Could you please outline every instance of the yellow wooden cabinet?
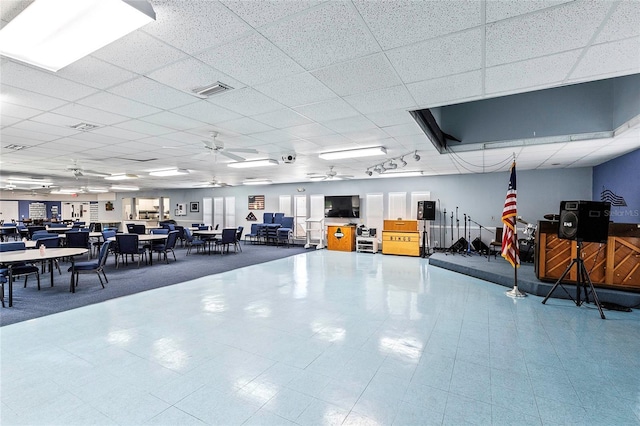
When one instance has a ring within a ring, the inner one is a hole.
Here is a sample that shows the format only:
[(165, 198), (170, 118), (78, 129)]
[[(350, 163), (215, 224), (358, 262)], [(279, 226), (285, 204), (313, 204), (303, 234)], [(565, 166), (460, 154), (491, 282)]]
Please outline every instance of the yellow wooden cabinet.
[(418, 224), (417, 220), (384, 220), (384, 228), (382, 232), (382, 254), (389, 254), (413, 256), (420, 256), (420, 233), (418, 230)]
[(327, 228), (327, 240), (328, 244), (327, 247), (329, 250), (346, 251), (355, 251), (355, 240), (356, 228), (355, 226), (341, 225), (329, 225)]

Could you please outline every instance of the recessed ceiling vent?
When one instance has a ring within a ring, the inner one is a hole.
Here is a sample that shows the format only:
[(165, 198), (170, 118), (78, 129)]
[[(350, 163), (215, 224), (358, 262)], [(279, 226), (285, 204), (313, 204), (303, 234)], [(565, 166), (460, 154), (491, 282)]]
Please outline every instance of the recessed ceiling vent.
[(26, 146), (22, 145), (14, 144), (10, 144), (8, 145), (7, 145), (3, 148), (14, 150), (21, 150), (26, 148)]
[(210, 96), (224, 92), (233, 89), (233, 87), (224, 84), (220, 82), (216, 82), (216, 83), (202, 87), (194, 89), (193, 92), (200, 97), (206, 98)]
[(86, 123), (80, 123), (75, 125), (70, 126), (70, 128), (81, 131), (90, 131), (100, 127), (97, 125)]

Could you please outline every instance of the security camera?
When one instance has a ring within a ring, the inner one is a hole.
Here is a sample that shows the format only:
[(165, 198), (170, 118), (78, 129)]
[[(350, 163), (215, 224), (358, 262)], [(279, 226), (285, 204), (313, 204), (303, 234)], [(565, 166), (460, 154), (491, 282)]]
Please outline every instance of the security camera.
[(284, 163), (294, 163), (296, 159), (296, 155), (294, 154), (288, 154), (282, 156), (282, 159)]

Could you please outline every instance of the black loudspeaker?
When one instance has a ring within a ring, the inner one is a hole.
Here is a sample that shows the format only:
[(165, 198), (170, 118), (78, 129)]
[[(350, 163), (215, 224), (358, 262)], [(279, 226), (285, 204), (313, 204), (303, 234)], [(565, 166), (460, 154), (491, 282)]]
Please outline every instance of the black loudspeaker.
[(488, 253), (489, 251), (489, 247), (477, 237), (472, 241), (472, 243), (471, 244), (475, 251), (483, 253)]
[(418, 201), (418, 215), (417, 220), (435, 220), (435, 201)]
[(574, 240), (578, 240), (586, 242), (607, 242), (608, 234), (610, 211), (610, 202), (581, 201), (562, 201), (560, 205), (558, 237), (562, 239)]

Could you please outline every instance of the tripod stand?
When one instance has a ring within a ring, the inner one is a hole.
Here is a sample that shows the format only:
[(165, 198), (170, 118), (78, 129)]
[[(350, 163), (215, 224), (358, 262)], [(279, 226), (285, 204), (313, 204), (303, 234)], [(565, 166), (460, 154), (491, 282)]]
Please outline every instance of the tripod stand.
[[(604, 314), (588, 272), (581, 257), (582, 241), (580, 238), (577, 242), (577, 252), (576, 256), (554, 285), (542, 302), (544, 304), (559, 285), (577, 306), (581, 306), (582, 302), (581, 297), (581, 286), (584, 290), (585, 296), (585, 302), (589, 303), (587, 284), (587, 282), (593, 295), (594, 302), (598, 309), (602, 319), (606, 319)], [(575, 264), (577, 267), (576, 295), (576, 299), (573, 299), (567, 290), (562, 285), (562, 281)]]
[(422, 235), (422, 243), (421, 258), (425, 258), (430, 256), (428, 242), (427, 244), (428, 234), (426, 228), (426, 220), (424, 220), (423, 230)]

